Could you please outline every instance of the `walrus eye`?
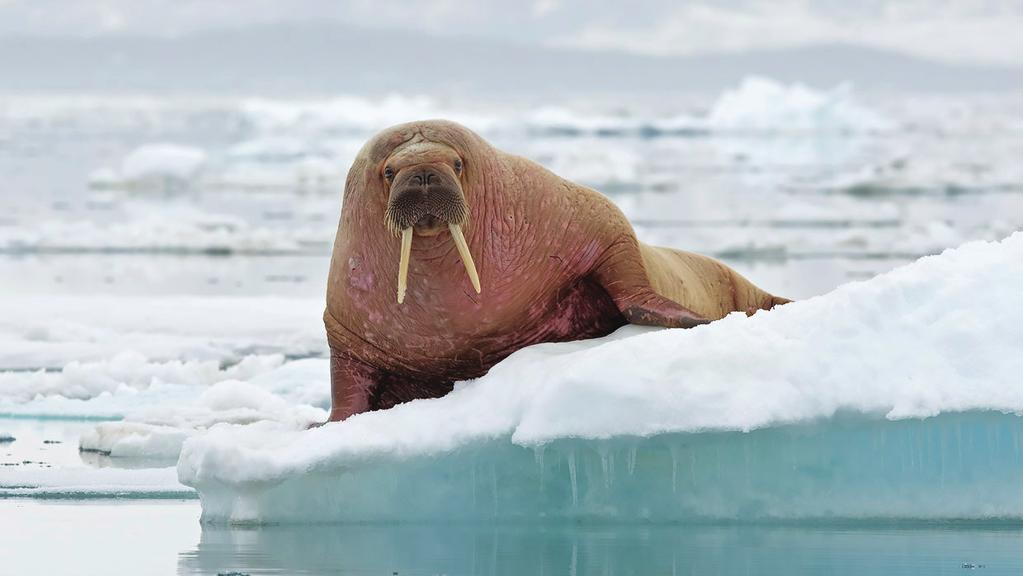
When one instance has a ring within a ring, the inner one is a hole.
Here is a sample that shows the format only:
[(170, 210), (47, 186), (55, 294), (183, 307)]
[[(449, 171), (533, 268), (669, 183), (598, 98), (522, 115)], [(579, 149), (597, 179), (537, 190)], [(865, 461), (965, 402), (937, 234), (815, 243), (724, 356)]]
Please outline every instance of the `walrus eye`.
[(460, 174), (462, 170), (463, 167), (461, 159), (456, 159), (454, 162), (454, 169), (456, 173), (456, 174)]
[(384, 171), (384, 177), (390, 182), (391, 180), (392, 182), (395, 175), (394, 170), (390, 167), (386, 167)]

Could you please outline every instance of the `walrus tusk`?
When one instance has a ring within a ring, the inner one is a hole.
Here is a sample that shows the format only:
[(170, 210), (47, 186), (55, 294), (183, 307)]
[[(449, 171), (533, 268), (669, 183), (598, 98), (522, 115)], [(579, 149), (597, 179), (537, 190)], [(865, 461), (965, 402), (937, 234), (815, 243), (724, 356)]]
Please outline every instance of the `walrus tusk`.
[(460, 225), (449, 223), (449, 230), (459, 252), (463, 264), (477, 294), (481, 293), (481, 287), (477, 271), (465, 239), (461, 230)]
[(397, 293), (397, 301), (399, 304), (403, 303), (407, 287), (407, 280), (413, 230), (410, 226), (402, 231), (402, 239), (398, 278)]

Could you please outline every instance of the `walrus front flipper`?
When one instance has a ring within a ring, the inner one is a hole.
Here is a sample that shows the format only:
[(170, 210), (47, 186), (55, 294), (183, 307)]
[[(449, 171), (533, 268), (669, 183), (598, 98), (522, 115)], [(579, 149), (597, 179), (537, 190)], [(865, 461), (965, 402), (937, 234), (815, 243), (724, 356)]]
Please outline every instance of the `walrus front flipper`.
[(434, 379), (404, 375), (374, 367), (357, 358), (341, 346), (332, 343), (330, 361), (332, 406), (328, 422), (340, 421), (363, 412), (387, 409), (399, 404), (421, 398), (434, 398), (443, 396), (453, 389), (454, 381), (446, 379)]
[(379, 378), (376, 370), (344, 350), (331, 346), (330, 366), (332, 407), (329, 418), (331, 422), (343, 420), (355, 414), (367, 411), (372, 409), (372, 397)]

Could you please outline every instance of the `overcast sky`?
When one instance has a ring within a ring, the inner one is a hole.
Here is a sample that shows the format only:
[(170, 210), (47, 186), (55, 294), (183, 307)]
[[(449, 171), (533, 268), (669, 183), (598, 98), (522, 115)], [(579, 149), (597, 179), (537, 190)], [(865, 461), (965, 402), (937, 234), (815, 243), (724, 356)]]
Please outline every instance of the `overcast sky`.
[(0, 0), (0, 35), (96, 35), (118, 33), (177, 35), (197, 30), (270, 24), (279, 22), (334, 20), (359, 27), (405, 28), (439, 34), (483, 36), (500, 40), (663, 54), (685, 54), (797, 46), (816, 43), (844, 42), (891, 49), (948, 62), (1023, 65), (1023, 0), (700, 0), (696, 1), (664, 0), (632, 1), (542, 0), (517, 1), (499, 0), (353, 0), (346, 2), (321, 0)]

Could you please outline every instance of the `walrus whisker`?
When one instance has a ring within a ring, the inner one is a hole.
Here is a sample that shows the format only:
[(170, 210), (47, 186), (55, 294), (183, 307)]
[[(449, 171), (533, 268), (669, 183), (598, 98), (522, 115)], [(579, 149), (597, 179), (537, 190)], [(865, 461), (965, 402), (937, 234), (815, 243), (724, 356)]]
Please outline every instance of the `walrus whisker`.
[(461, 226), (453, 223), (449, 223), (449, 229), (453, 240), (457, 248), (464, 266), (469, 277), (477, 294), (481, 293), (481, 289), (480, 282), (477, 271), (466, 241), (461, 230)]
[(413, 228), (409, 227), (402, 230), (402, 239), (397, 288), (397, 301), (399, 304), (403, 303), (407, 288), (407, 280), (413, 232)]

